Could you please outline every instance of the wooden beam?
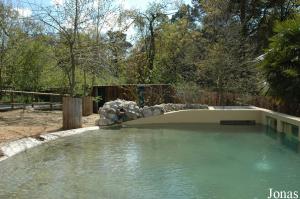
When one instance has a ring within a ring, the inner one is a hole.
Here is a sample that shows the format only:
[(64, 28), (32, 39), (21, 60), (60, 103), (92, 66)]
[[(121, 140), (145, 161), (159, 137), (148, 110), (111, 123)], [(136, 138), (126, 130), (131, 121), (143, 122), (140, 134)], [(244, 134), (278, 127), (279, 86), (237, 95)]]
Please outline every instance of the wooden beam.
[(68, 94), (64, 94), (50, 93), (34, 92), (21, 91), (5, 90), (1, 90), (1, 92), (6, 93), (21, 94), (35, 95), (39, 95), (52, 96), (69, 96)]

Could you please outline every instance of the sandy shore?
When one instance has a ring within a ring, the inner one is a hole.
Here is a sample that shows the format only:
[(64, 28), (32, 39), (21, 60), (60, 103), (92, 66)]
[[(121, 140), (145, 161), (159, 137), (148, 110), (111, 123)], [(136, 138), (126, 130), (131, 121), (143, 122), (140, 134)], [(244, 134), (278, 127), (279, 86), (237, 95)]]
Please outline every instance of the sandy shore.
[[(15, 111), (0, 112), (0, 143), (19, 139), (25, 137), (32, 136), (40, 134), (62, 130), (62, 111), (49, 111), (27, 110), (13, 110)], [(83, 117), (83, 127), (95, 126), (97, 121), (100, 117), (96, 114), (87, 117)]]

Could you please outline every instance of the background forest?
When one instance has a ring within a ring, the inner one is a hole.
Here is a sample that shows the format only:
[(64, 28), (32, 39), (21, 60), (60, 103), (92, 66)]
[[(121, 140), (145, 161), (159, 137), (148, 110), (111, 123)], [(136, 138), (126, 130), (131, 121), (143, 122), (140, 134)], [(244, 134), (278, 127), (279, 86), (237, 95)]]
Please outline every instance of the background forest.
[[(141, 83), (165, 83), (172, 84), (183, 89), (199, 88), (204, 90), (252, 95), (272, 95), (298, 103), (300, 99), (300, 31), (299, 0), (193, 0), (190, 5), (172, 1), (150, 3), (146, 10), (126, 10), (112, 0), (66, 0), (59, 4), (48, 6), (43, 6), (32, 3), (27, 3), (33, 12), (28, 16), (24, 16), (11, 3), (0, 1), (0, 89), (9, 89), (31, 91), (48, 91), (67, 92), (73, 95), (87, 94), (92, 85), (130, 84)], [(127, 35), (129, 29), (134, 29), (133, 40)]]

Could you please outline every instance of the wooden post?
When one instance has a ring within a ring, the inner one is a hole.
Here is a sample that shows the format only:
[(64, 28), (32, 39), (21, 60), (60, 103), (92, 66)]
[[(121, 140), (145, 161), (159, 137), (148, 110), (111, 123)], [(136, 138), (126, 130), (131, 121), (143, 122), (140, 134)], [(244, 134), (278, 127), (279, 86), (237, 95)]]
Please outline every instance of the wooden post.
[(83, 96), (82, 105), (82, 110), (83, 116), (88, 116), (92, 114), (93, 112), (93, 98), (90, 96), (85, 96), (84, 98)]
[[(93, 104), (93, 113), (98, 113), (98, 109), (100, 108), (98, 108), (99, 102), (100, 101), (94, 101)], [(98, 87), (94, 87), (93, 90), (93, 92), (92, 96), (96, 97), (100, 97), (99, 96), (98, 92), (99, 94), (99, 88)]]
[(82, 99), (80, 98), (67, 97), (63, 97), (63, 129), (70, 129), (81, 128), (82, 126)]
[(31, 98), (32, 108), (34, 108), (34, 98), (35, 100), (34, 94), (31, 94)]
[(11, 96), (11, 108), (13, 111), (14, 107), (14, 93), (12, 91)]
[(50, 95), (50, 109), (52, 112), (53, 108), (53, 97), (54, 96)]

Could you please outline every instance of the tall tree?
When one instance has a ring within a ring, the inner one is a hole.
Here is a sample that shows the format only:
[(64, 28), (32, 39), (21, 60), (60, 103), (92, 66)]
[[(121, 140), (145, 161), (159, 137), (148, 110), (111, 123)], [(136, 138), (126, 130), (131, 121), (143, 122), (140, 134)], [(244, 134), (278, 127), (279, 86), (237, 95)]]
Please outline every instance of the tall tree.
[(146, 67), (142, 67), (147, 71), (144, 72), (145, 76), (140, 83), (152, 83), (153, 79), (154, 62), (156, 54), (156, 46), (155, 44), (156, 32), (162, 22), (168, 20), (166, 8), (167, 10), (167, 5), (160, 3), (152, 3), (145, 12), (135, 11), (128, 12), (128, 16), (132, 18), (136, 27), (137, 27), (138, 31), (144, 44), (141, 50), (145, 53), (147, 62)]
[(76, 54), (76, 48), (79, 44), (79, 38), (78, 40), (79, 31), (87, 25), (86, 23), (90, 20), (88, 16), (90, 7), (92, 2), (91, 1), (75, 0), (65, 0), (62, 5), (58, 4), (52, 7), (41, 7), (38, 14), (38, 19), (48, 26), (48, 30), (52, 30), (52, 34), (55, 33), (59, 33), (59, 36), (62, 37), (61, 40), (65, 45), (68, 50), (68, 58), (69, 64), (65, 64), (60, 66), (64, 67), (69, 80), (69, 91), (72, 96), (76, 95), (75, 94), (76, 84), (76, 71), (78, 62), (78, 58)]
[(7, 5), (5, 5), (1, 0), (0, 5), (0, 38), (1, 36), (0, 43), (0, 91), (3, 87), (5, 82), (4, 77), (7, 63), (5, 58), (8, 52), (8, 42), (10, 37), (13, 36), (13, 32), (16, 27), (15, 23), (17, 19), (17, 12), (13, 10), (13, 8)]
[(206, 14), (203, 19), (203, 35), (206, 41), (205, 47), (206, 51), (204, 52), (205, 56), (204, 60), (200, 65), (200, 77), (198, 82), (204, 86), (215, 90), (219, 93), (221, 97), (224, 92), (255, 93), (257, 86), (256, 76), (257, 72), (254, 65), (250, 62), (254, 56), (254, 49), (250, 44), (249, 40), (242, 34), (243, 27), (239, 20), (236, 20), (235, 14), (228, 11), (228, 5), (230, 5), (230, 0), (223, 1), (217, 0), (214, 0), (203, 3), (203, 8)]
[(120, 31), (108, 31), (107, 34), (107, 39), (106, 43), (108, 46), (109, 56), (111, 69), (115, 77), (120, 77), (120, 73), (122, 72), (121, 64), (122, 60), (124, 60), (126, 56), (127, 52), (130, 47), (132, 47), (132, 44), (127, 41), (126, 40), (126, 34)]
[[(58, 4), (50, 7), (39, 7), (39, 10), (37, 14), (38, 19), (46, 25), (49, 32), (57, 37), (56, 44), (56, 51), (59, 52), (65, 48), (66, 50), (60, 53), (56, 53), (58, 60), (58, 65), (64, 69), (69, 81), (69, 91), (71, 95), (75, 95), (78, 87), (78, 82), (76, 79), (77, 70), (83, 69), (84, 75), (86, 77), (86, 72), (91, 72), (88, 74), (94, 74), (98, 71), (94, 66), (100, 65), (94, 61), (101, 61), (101, 53), (100, 34), (102, 30), (110, 21), (108, 16), (113, 17), (114, 13), (112, 9), (113, 1), (111, 0), (106, 1), (94, 0), (65, 0), (62, 4)], [(86, 37), (87, 33), (91, 33), (89, 36), (97, 41), (93, 42)], [(81, 49), (89, 49), (85, 52)], [(89, 69), (84, 69), (86, 65)], [(94, 80), (95, 76), (93, 75), (92, 79)], [(87, 88), (85, 84), (83, 88)], [(84, 41), (88, 43), (81, 43)]]
[(260, 64), (265, 74), (267, 81), (269, 85), (269, 94), (273, 95), (293, 104), (299, 104), (300, 102), (300, 37), (300, 15), (297, 15), (295, 18), (280, 22), (277, 23), (274, 29), (275, 35), (270, 39), (270, 43), (263, 60)]
[(197, 17), (193, 11), (194, 9), (189, 6), (183, 4), (175, 14), (174, 14), (169, 22), (166, 22), (161, 25), (161, 30), (157, 34), (156, 44), (157, 48), (157, 55), (155, 60), (156, 70), (159, 82), (168, 83), (173, 83), (195, 81), (197, 78), (197, 63), (202, 57), (202, 44), (201, 40), (202, 36), (199, 25), (197, 25), (196, 21)]

